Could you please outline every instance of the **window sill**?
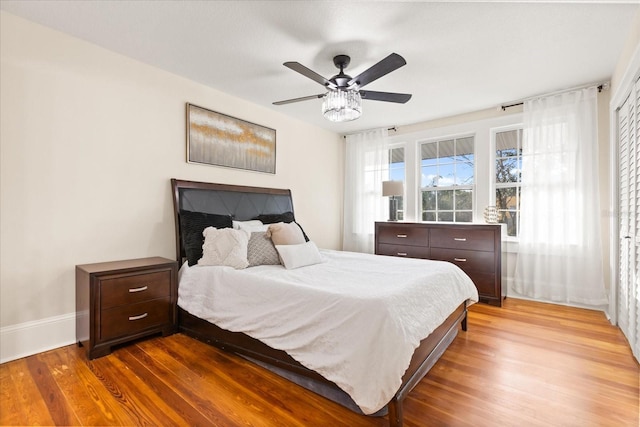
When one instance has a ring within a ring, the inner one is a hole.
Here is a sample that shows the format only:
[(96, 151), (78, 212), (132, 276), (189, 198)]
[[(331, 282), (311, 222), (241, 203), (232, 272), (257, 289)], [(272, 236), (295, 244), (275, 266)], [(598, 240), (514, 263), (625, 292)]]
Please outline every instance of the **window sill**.
[(517, 238), (513, 237), (507, 237), (502, 239), (502, 252), (507, 253), (518, 253), (519, 245), (519, 241)]

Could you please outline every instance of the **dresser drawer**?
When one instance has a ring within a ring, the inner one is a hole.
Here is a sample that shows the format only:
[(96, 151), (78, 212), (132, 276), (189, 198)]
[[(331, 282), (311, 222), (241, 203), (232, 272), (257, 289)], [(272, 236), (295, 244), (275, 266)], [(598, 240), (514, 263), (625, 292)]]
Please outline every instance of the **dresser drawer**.
[(107, 340), (133, 334), (155, 326), (171, 323), (171, 302), (169, 296), (163, 299), (147, 301), (135, 304), (121, 306), (101, 311), (100, 334), (100, 340)]
[(491, 273), (487, 273), (469, 272), (468, 274), (474, 283), (477, 289), (480, 296), (490, 296), (501, 295), (497, 288), (497, 283), (495, 274)]
[(385, 244), (379, 244), (377, 254), (380, 255), (387, 255), (403, 257), (413, 258), (417, 258), (430, 259), (430, 251), (428, 247), (418, 246), (401, 245)]
[(453, 228), (444, 229), (432, 228), (430, 234), (430, 239), (431, 247), (471, 250), (488, 251), (494, 252), (494, 232), (490, 230), (457, 229)]
[(429, 229), (412, 226), (394, 225), (383, 225), (378, 227), (377, 234), (378, 243), (383, 244), (401, 245), (420, 246), (429, 246)]
[(163, 297), (168, 297), (171, 293), (171, 270), (155, 272), (123, 276), (115, 278), (104, 278), (100, 280), (101, 308), (105, 309), (122, 305), (135, 303)]
[(495, 273), (495, 261), (494, 254), (491, 252), (436, 248), (431, 248), (431, 259), (438, 260), (447, 261), (455, 264), (466, 272)]

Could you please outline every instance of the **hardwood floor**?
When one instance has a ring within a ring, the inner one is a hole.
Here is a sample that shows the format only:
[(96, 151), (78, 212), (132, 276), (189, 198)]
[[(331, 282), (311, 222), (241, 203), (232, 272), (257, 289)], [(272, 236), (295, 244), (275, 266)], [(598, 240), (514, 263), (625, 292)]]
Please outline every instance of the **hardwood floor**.
[[(507, 299), (502, 309), (478, 303), (470, 309), (469, 331), (460, 333), (449, 349), (405, 401), (405, 426), (639, 426), (639, 367), (620, 331), (609, 324), (602, 313), (554, 305)], [(136, 425), (243, 426), (387, 426), (386, 418), (373, 418), (357, 415), (242, 359), (177, 333), (167, 338), (153, 338), (123, 347), (102, 358), (87, 361), (82, 349), (72, 345), (0, 365), (0, 424), (5, 425)]]

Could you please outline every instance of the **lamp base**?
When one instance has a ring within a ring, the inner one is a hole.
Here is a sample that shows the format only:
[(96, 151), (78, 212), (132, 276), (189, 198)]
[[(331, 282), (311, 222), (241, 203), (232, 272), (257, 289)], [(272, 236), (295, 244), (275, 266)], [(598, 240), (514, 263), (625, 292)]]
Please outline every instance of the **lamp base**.
[(389, 200), (389, 217), (388, 221), (397, 221), (397, 208), (398, 202), (396, 198), (395, 200), (395, 196), (391, 196)]

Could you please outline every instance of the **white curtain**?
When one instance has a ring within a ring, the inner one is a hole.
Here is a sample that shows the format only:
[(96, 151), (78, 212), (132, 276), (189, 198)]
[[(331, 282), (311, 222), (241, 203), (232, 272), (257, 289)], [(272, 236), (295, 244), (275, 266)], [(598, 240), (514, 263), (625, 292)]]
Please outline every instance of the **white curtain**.
[(600, 218), (597, 125), (597, 88), (585, 89), (526, 101), (524, 107), (524, 135), (522, 156), (521, 225), (518, 255), (516, 263), (514, 290), (524, 296), (561, 303), (574, 303), (597, 306), (606, 304), (608, 300), (603, 277)]
[(384, 202), (389, 202), (382, 195), (382, 182), (389, 178), (389, 154), (388, 133), (387, 129), (379, 129), (346, 136), (345, 177), (343, 250), (348, 251), (374, 253), (374, 225), (375, 221), (385, 220), (388, 210)]

